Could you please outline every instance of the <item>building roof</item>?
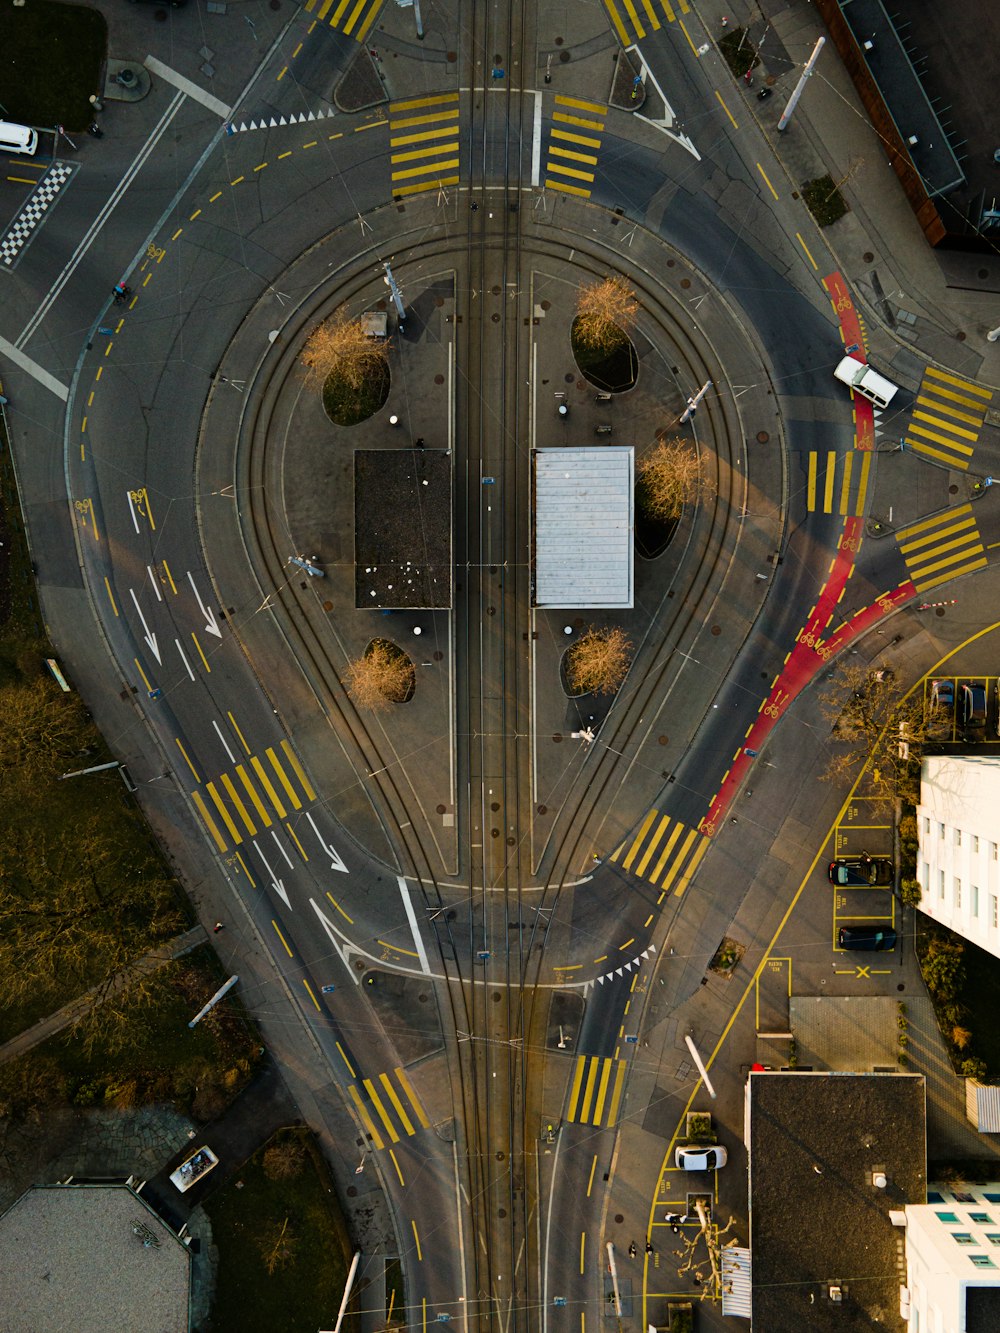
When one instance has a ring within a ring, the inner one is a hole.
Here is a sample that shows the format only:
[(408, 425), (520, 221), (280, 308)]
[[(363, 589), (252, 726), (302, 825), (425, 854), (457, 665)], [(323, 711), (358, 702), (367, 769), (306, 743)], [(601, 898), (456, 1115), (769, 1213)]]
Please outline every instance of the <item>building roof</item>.
[(930, 814), (940, 812), (946, 822), (957, 822), (971, 831), (977, 831), (982, 836), (993, 836), (995, 841), (1000, 830), (1000, 756), (986, 755), (924, 755), (921, 765), (920, 806)]
[[(160, 1333), (186, 1333), (189, 1326), (190, 1255), (187, 1249), (129, 1186), (116, 1184), (37, 1187), (29, 1190), (0, 1218), (0, 1267), (3, 1295), (3, 1333), (104, 1333), (108, 1330), (150, 1329)], [(160, 1243), (147, 1245), (133, 1231), (135, 1221)]]
[(633, 606), (634, 450), (631, 446), (565, 447), (536, 450), (534, 474), (534, 541), (535, 605), (545, 608), (629, 608)]
[(356, 451), (354, 456), (355, 506), (355, 605), (360, 609), (449, 608), (452, 603), (452, 458), (448, 451), (425, 448)]
[(970, 1286), (965, 1288), (965, 1333), (995, 1333), (1000, 1326), (1000, 1287)]
[[(925, 1089), (923, 1076), (910, 1074), (781, 1073), (751, 1072), (747, 1087), (750, 1236), (753, 1269), (752, 1326), (773, 1333), (819, 1333), (904, 1328), (899, 1315), (900, 1234), (889, 1219), (889, 1212), (926, 1199)], [(876, 1169), (888, 1177), (885, 1189), (872, 1183)], [(831, 1300), (831, 1288), (840, 1286), (841, 1302)]]

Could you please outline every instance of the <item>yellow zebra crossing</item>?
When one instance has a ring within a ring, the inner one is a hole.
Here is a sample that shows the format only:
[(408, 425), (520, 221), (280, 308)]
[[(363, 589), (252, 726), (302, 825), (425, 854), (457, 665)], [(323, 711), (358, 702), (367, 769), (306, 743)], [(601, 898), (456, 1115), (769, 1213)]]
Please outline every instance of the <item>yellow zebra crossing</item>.
[(307, 12), (315, 13), (316, 18), (348, 36), (353, 36), (359, 43), (364, 41), (385, 0), (306, 0), (304, 7)]
[(570, 1093), (566, 1118), (568, 1122), (610, 1127), (616, 1124), (624, 1083), (626, 1064), (623, 1060), (582, 1055), (577, 1057)]
[(947, 372), (927, 366), (918, 392), (904, 438), (906, 447), (960, 470), (968, 469), (993, 393), (987, 389)]
[(917, 592), (921, 593), (949, 580), (985, 567), (987, 563), (984, 547), (969, 503), (900, 530), (897, 534), (899, 548)]
[(623, 46), (628, 46), (637, 40), (642, 40), (647, 34), (647, 23), (649, 31), (657, 31), (662, 27), (660, 13), (666, 22), (676, 22), (678, 18), (691, 12), (687, 0), (677, 0), (676, 6), (667, 0), (614, 0), (603, 0), (613, 27)]
[(658, 903), (673, 889), (674, 896), (683, 895), (709, 846), (709, 840), (694, 829), (653, 809), (646, 816), (630, 844), (628, 838), (612, 853), (609, 860), (661, 889)]
[[(812, 451), (807, 455), (806, 512), (838, 513), (843, 516), (863, 516), (873, 455), (871, 451), (855, 450), (842, 455), (832, 450), (824, 452)], [(837, 479), (838, 464), (841, 469), (839, 485)]]
[(399, 1142), (402, 1136), (414, 1136), (418, 1127), (430, 1129), (430, 1122), (403, 1068), (397, 1067), (392, 1071), (396, 1082), (386, 1073), (379, 1074), (377, 1080), (365, 1078), (348, 1086), (348, 1093), (368, 1136), (377, 1150)]
[(593, 169), (597, 164), (597, 154), (601, 145), (607, 111), (606, 105), (569, 97), (557, 95), (546, 155), (544, 187), (589, 199), (595, 177)]
[(246, 836), (254, 837), (260, 828), (270, 828), (273, 822), (272, 813), (285, 820), (290, 808), (297, 811), (303, 808), (303, 796), (311, 803), (317, 796), (287, 739), (280, 743), (281, 756), (273, 746), (265, 749), (263, 759), (256, 754), (192, 792), (191, 798), (220, 853), (242, 844)]
[(455, 92), (392, 103), (389, 108), (392, 194), (396, 199), (458, 183), (459, 153), (458, 126), (459, 116), (459, 93)]

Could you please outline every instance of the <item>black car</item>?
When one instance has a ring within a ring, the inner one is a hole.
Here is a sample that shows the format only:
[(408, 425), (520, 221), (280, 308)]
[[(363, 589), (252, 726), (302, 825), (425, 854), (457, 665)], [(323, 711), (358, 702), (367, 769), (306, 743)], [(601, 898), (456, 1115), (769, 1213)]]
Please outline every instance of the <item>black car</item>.
[(971, 741), (981, 740), (985, 738), (987, 718), (987, 706), (985, 685), (976, 682), (962, 684), (960, 688), (960, 716), (964, 739)]
[(894, 864), (889, 858), (872, 857), (864, 853), (857, 858), (837, 858), (828, 865), (828, 877), (831, 883), (837, 886), (883, 886), (892, 885), (894, 878)]
[(855, 951), (889, 951), (895, 948), (897, 941), (897, 931), (888, 927), (866, 926), (849, 926), (840, 928), (838, 932), (838, 944), (841, 949)]
[(953, 680), (945, 678), (932, 680), (930, 702), (926, 725), (926, 740), (953, 740), (954, 722), (955, 688)]

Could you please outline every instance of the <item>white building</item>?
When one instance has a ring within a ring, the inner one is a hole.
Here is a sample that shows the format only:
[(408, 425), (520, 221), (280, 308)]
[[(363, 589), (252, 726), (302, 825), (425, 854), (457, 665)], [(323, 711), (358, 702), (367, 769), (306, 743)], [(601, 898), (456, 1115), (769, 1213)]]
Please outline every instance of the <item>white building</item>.
[(917, 808), (919, 850), (917, 875), (922, 891), (920, 910), (957, 933), (1000, 958), (1000, 858), (1000, 756), (927, 756), (922, 761), (920, 803)]
[(1000, 1184), (975, 1184), (956, 1189), (946, 1186), (928, 1188), (928, 1204), (905, 1205), (908, 1315), (907, 1327), (911, 1333), (973, 1333), (1000, 1328)]

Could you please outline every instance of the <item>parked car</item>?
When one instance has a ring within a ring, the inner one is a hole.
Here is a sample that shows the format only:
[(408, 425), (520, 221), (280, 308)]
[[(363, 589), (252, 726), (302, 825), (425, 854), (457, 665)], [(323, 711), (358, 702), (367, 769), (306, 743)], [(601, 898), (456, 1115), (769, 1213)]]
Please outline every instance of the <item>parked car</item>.
[(995, 684), (995, 690), (997, 709), (996, 731), (998, 736), (1000, 736), (1000, 678), (998, 678)]
[(964, 739), (970, 741), (983, 740), (985, 736), (987, 717), (987, 702), (985, 685), (976, 682), (962, 684), (960, 688), (959, 702), (961, 725)]
[(955, 690), (954, 681), (950, 679), (936, 679), (931, 682), (930, 700), (926, 724), (926, 740), (952, 740), (954, 735), (954, 718)]
[(727, 1149), (721, 1145), (678, 1145), (675, 1151), (675, 1165), (679, 1170), (694, 1171), (706, 1171), (718, 1169), (726, 1165), (728, 1158)]
[(866, 363), (858, 360), (852, 356), (844, 356), (834, 369), (834, 375), (837, 380), (847, 385), (880, 408), (887, 408), (898, 390), (896, 385), (876, 372)]
[(831, 861), (828, 867), (828, 877), (831, 883), (837, 886), (877, 886), (892, 885), (894, 878), (894, 865), (890, 859), (881, 857), (872, 857), (863, 852), (859, 857), (852, 858), (842, 857)]
[(838, 944), (841, 949), (855, 951), (889, 951), (895, 948), (897, 941), (897, 933), (893, 928), (873, 926), (849, 926), (840, 928), (838, 932)]

